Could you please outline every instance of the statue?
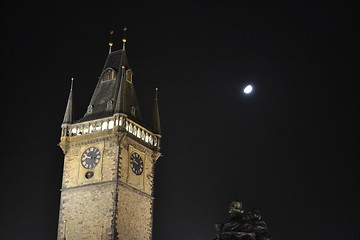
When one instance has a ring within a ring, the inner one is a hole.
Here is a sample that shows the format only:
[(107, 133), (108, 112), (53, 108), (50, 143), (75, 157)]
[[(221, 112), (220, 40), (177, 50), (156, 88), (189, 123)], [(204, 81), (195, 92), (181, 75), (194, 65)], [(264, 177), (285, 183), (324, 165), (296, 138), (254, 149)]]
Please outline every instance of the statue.
[(234, 201), (230, 204), (229, 211), (230, 217), (229, 221), (224, 224), (215, 224), (216, 234), (216, 240), (270, 240), (271, 238), (268, 232), (266, 224), (261, 218), (260, 210), (254, 209), (248, 211), (242, 210), (242, 203), (238, 201)]

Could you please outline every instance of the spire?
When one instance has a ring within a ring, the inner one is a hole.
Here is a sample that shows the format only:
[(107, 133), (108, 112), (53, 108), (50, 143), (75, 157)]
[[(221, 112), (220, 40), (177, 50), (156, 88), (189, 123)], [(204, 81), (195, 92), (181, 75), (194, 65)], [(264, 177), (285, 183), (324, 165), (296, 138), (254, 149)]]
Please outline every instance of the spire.
[(112, 40), (112, 36), (114, 32), (113, 29), (110, 33), (109, 49), (109, 55), (111, 53), (113, 44)]
[(67, 104), (65, 113), (64, 115), (63, 124), (71, 124), (73, 119), (73, 87), (73, 82), (74, 78), (71, 78), (71, 86), (69, 95)]
[(123, 30), (123, 37), (122, 41), (123, 43), (122, 50), (125, 50), (126, 40), (127, 42), (126, 35), (127, 27), (124, 27)]
[(158, 88), (156, 88), (155, 100), (153, 114), (153, 130), (155, 134), (161, 134), (160, 119), (158, 103)]

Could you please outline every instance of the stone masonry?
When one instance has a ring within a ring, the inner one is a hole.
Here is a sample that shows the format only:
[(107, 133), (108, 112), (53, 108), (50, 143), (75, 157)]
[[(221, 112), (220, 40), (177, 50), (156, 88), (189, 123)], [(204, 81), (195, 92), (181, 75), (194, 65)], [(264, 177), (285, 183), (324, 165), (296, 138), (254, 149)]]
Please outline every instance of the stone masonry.
[[(114, 129), (77, 136), (62, 136), (60, 144), (65, 153), (63, 179), (61, 194), (58, 235), (58, 240), (112, 240), (116, 239), (123, 240), (147, 240), (151, 239), (152, 226), (153, 184), (154, 165), (160, 153), (127, 133), (115, 128)], [(94, 176), (88, 180), (85, 175), (88, 170), (81, 166), (81, 156), (88, 147), (97, 147), (101, 153), (101, 160), (93, 170)], [(144, 172), (140, 175), (135, 174), (130, 170), (129, 155), (135, 151), (140, 154), (144, 162)]]

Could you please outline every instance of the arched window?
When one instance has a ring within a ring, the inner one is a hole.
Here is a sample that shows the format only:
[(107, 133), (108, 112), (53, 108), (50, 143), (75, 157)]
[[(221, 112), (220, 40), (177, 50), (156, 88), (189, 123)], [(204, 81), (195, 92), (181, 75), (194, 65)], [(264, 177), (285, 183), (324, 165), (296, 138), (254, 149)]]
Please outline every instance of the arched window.
[(107, 69), (102, 73), (101, 77), (102, 81), (106, 81), (115, 79), (115, 71), (113, 69), (109, 68)]

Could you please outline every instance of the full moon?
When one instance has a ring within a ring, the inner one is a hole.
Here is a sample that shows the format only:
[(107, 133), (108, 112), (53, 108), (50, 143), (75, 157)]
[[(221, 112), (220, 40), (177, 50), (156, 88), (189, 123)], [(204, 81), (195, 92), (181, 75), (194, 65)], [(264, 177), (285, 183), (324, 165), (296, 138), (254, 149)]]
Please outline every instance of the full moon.
[(243, 90), (245, 94), (249, 94), (253, 91), (253, 87), (251, 85), (247, 85), (244, 89), (245, 90)]

